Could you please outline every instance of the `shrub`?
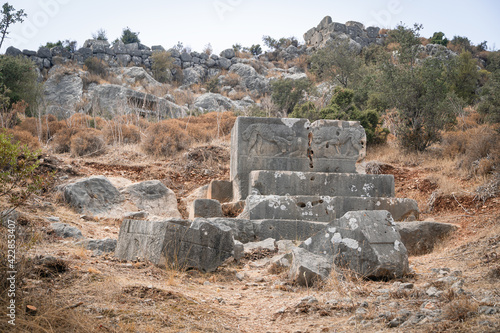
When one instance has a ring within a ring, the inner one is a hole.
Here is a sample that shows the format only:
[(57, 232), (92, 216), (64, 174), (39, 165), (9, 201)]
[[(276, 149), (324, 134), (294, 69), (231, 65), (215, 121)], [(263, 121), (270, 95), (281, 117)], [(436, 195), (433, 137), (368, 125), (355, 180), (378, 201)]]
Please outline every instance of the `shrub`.
[(209, 92), (214, 93), (218, 93), (219, 91), (219, 79), (218, 77), (214, 77), (207, 81), (206, 86), (206, 90)]
[(306, 79), (293, 80), (289, 79), (280, 79), (272, 82), (271, 85), (272, 94), (271, 97), (273, 102), (282, 110), (286, 111), (287, 114), (291, 113), (297, 104), (304, 100), (305, 95), (311, 93), (313, 90), (313, 86), (310, 80)]
[(135, 43), (140, 43), (140, 39), (138, 38), (139, 32), (132, 32), (130, 28), (128, 27), (126, 28), (124, 28), (122, 33), (121, 40), (124, 44)]
[(224, 76), (224, 84), (233, 87), (237, 86), (240, 82), (241, 77), (236, 73), (235, 72), (231, 72)]
[(35, 68), (35, 64), (27, 58), (21, 56), (15, 57), (4, 55), (0, 55), (0, 87), (5, 87), (3, 94), (9, 98), (9, 106), (23, 100), (28, 104), (27, 114), (32, 115), (36, 114), (39, 99), (41, 95), (41, 86), (37, 81), (38, 75)]
[(76, 134), (79, 130), (78, 128), (64, 128), (57, 132), (57, 133), (54, 137), (54, 138), (52, 142), (53, 148), (55, 153), (65, 153), (70, 152), (71, 148), (71, 137)]
[(100, 130), (90, 128), (79, 131), (72, 136), (71, 137), (71, 156), (97, 156), (103, 154), (106, 146), (105, 143), (104, 138)]
[(315, 106), (312, 102), (309, 101), (302, 104), (298, 105), (295, 106), (292, 112), (293, 113), (290, 113), (289, 117), (294, 118), (305, 118), (310, 120), (311, 122), (317, 120), (321, 118), (320, 115)]
[(44, 142), (47, 142), (53, 138), (55, 134), (65, 126), (63, 122), (58, 122), (54, 115), (47, 115), (40, 119), (31, 117), (25, 118), (19, 125), (14, 128), (17, 130), (30, 132), (29, 133), (33, 136), (38, 138)]
[(11, 129), (6, 132), (10, 135), (12, 139), (11, 140), (13, 144), (18, 144), (22, 146), (26, 146), (29, 150), (34, 151), (40, 149), (40, 143), (37, 138), (33, 136), (30, 132), (22, 130), (13, 130)]
[(185, 129), (181, 128), (179, 120), (166, 120), (152, 125), (147, 129), (145, 138), (142, 147), (147, 154), (157, 157), (170, 157), (178, 152), (188, 148), (191, 142), (191, 139)]
[(152, 56), (152, 69), (153, 77), (159, 82), (164, 83), (172, 81), (172, 70), (174, 67), (173, 62), (173, 58), (169, 52), (162, 51), (160, 52), (154, 52)]
[(84, 70), (88, 71), (92, 74), (98, 75), (102, 77), (104, 77), (107, 75), (107, 71), (108, 65), (102, 60), (95, 57), (88, 57), (84, 62)]
[(120, 143), (129, 144), (139, 143), (141, 140), (141, 135), (140, 131), (138, 127), (134, 125), (121, 124), (119, 123), (111, 122), (104, 128), (103, 133), (105, 138), (108, 144), (115, 143), (122, 144)]

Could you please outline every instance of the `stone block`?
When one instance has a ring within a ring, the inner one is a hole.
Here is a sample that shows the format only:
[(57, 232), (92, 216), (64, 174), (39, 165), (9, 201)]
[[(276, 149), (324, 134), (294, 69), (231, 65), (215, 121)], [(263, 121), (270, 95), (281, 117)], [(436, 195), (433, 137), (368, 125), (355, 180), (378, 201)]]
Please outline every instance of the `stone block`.
[(395, 197), (394, 184), (394, 177), (391, 175), (378, 175), (343, 173), (296, 172), (290, 171), (261, 171), (251, 171), (249, 179), (250, 193), (262, 195), (277, 195), (281, 196), (288, 195), (292, 196), (301, 195), (309, 195), (367, 197)]
[(254, 170), (317, 172), (337, 173), (350, 172), (355, 173), (355, 163), (366, 155), (366, 136), (363, 127), (357, 122), (353, 122), (330, 120), (319, 120), (311, 124), (307, 119), (238, 117), (233, 128), (231, 138), (231, 179), (233, 186), (234, 200), (243, 200), (249, 193), (249, 173)]
[(300, 285), (309, 287), (320, 281), (326, 280), (330, 274), (332, 267), (332, 259), (312, 253), (302, 248), (297, 248), (292, 251), (292, 264), (289, 273), (290, 278), (296, 283)]
[(213, 199), (218, 201), (221, 203), (226, 203), (232, 201), (233, 193), (232, 182), (228, 181), (218, 180), (214, 180), (210, 182), (208, 189), (207, 196), (208, 199)]
[(190, 210), (189, 215), (189, 219), (193, 220), (198, 217), (208, 218), (217, 217), (223, 217), (222, 213), (221, 204), (217, 200), (209, 199), (196, 199), (193, 203)]
[(334, 260), (335, 265), (350, 269), (363, 276), (371, 278), (400, 278), (409, 272), (408, 258), (407, 251), (396, 228), (394, 221), (388, 211), (359, 211), (347, 213), (342, 217), (332, 222), (322, 231), (302, 243), (300, 247), (315, 254)]
[(458, 228), (452, 224), (426, 221), (414, 221), (412, 222), (401, 222), (396, 224), (396, 228), (399, 232), (403, 243), (407, 249), (409, 255), (421, 255), (431, 253), (436, 245)]
[(133, 260), (139, 257), (161, 266), (170, 265), (175, 268), (182, 269), (195, 268), (206, 272), (214, 271), (221, 263), (233, 254), (234, 244), (229, 228), (222, 229), (205, 221), (195, 221), (191, 223), (187, 221), (170, 219), (165, 221), (145, 221), (125, 220), (122, 224), (116, 249), (115, 256), (123, 260)]
[(260, 240), (268, 238), (273, 238), (277, 240), (290, 240), (303, 241), (324, 229), (327, 223), (295, 220), (271, 220), (259, 220), (251, 221), (253, 225), (255, 238), (256, 239)]
[(235, 239), (243, 243), (252, 242), (256, 240), (255, 235), (254, 229), (254, 225), (251, 221), (247, 219), (225, 218), (208, 218), (206, 221), (217, 226), (221, 228), (230, 228), (234, 239)]

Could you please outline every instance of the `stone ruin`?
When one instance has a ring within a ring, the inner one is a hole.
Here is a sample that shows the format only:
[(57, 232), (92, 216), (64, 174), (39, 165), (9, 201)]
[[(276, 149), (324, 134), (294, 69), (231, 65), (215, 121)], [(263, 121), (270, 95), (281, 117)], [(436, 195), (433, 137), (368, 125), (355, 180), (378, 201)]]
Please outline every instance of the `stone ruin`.
[[(314, 277), (326, 278), (334, 265), (348, 268), (364, 276), (376, 278), (400, 277), (408, 272), (408, 255), (394, 221), (417, 220), (419, 213), (415, 200), (395, 198), (394, 179), (393, 175), (372, 175), (356, 173), (356, 164), (366, 156), (366, 134), (359, 122), (331, 120), (320, 120), (310, 123), (307, 119), (238, 117), (231, 134), (231, 158), (230, 181), (212, 181), (204, 198), (194, 200), (190, 210), (190, 218), (194, 222), (178, 220), (148, 221), (125, 220), (121, 228), (116, 253), (119, 258), (130, 260), (140, 257), (161, 265), (170, 262), (180, 263), (185, 267), (194, 267), (206, 271), (214, 270), (229, 256), (238, 256), (239, 246), (234, 247), (233, 238), (237, 244), (268, 239), (302, 241), (301, 245), (292, 251), (287, 261), (291, 263), (291, 275), (297, 282), (311, 283)], [(232, 218), (222, 216), (228, 207), (245, 207), (238, 217)]]

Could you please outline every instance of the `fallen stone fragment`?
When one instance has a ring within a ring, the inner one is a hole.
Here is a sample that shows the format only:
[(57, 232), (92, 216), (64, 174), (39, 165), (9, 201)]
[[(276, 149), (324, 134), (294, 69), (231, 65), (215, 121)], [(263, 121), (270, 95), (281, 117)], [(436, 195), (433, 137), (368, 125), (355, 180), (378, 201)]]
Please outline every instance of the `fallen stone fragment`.
[(326, 280), (330, 274), (332, 268), (331, 261), (324, 257), (310, 252), (302, 248), (297, 248), (292, 251), (293, 259), (289, 274), (290, 278), (299, 285), (306, 286), (311, 286), (320, 281)]
[(83, 238), (81, 231), (77, 228), (65, 223), (61, 223), (57, 222), (51, 224), (51, 227), (55, 234), (60, 237), (65, 238), (69, 238), (71, 237), (79, 239), (79, 238)]
[(401, 240), (407, 249), (409, 255), (421, 255), (431, 253), (437, 244), (458, 228), (454, 224), (443, 223), (424, 221), (415, 221), (411, 222), (400, 222), (395, 225), (401, 236)]

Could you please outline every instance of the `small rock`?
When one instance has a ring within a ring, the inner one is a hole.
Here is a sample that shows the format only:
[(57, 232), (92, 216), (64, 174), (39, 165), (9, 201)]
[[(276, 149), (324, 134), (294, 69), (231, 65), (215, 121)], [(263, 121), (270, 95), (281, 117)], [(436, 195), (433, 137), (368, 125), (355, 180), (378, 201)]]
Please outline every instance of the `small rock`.
[(203, 285), (206, 286), (208, 286), (212, 284), (208, 281), (205, 281)]
[(303, 304), (313, 304), (318, 303), (318, 300), (313, 296), (307, 296), (303, 298), (302, 298), (297, 305), (298, 306), (302, 305)]
[(480, 306), (478, 311), (479, 311), (480, 314), (491, 315), (495, 314), (499, 311), (498, 310), (496, 307), (484, 306)]
[(46, 218), (49, 222), (60, 222), (60, 218), (58, 217), (51, 216)]
[(431, 288), (427, 289), (426, 294), (431, 297), (437, 297), (437, 295), (439, 291), (436, 287), (429, 287)]
[(401, 289), (412, 289), (414, 288), (414, 284), (412, 283), (403, 283), (398, 287)]
[(81, 231), (78, 228), (71, 226), (68, 224), (56, 222), (51, 224), (51, 227), (56, 235), (63, 238), (67, 238), (71, 237), (76, 238), (83, 238)]
[(137, 212), (129, 212), (124, 215), (124, 218), (127, 219), (145, 219), (149, 215), (148, 212), (144, 211), (139, 211)]
[(388, 323), (388, 327), (393, 328), (397, 327), (404, 323), (404, 320), (401, 318), (396, 318), (392, 320)]
[(239, 281), (243, 281), (245, 278), (245, 274), (240, 272), (238, 272), (236, 273), (236, 277)]

